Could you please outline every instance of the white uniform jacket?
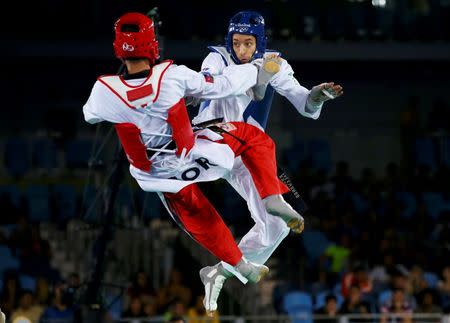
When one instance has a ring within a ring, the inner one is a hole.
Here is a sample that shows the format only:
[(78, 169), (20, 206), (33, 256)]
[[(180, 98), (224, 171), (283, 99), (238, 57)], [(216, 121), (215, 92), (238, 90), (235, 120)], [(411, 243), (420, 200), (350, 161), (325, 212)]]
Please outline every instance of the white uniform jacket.
[[(257, 68), (250, 64), (236, 65), (223, 69), (221, 75), (213, 78), (194, 71), (182, 65), (173, 65), (171, 61), (166, 61), (153, 67), (150, 75), (146, 78), (126, 80), (116, 75), (100, 77), (94, 85), (89, 98), (83, 108), (85, 120), (90, 123), (108, 121), (117, 124), (129, 124), (138, 129), (138, 140), (131, 143), (145, 146), (153, 154), (149, 159), (148, 168), (139, 166), (147, 161), (136, 162), (126, 148), (125, 151), (130, 162), (130, 172), (137, 181), (143, 190), (151, 192), (170, 192), (175, 193), (193, 182), (214, 180), (224, 176), (233, 166), (234, 154), (228, 146), (211, 141), (221, 139), (220, 135), (206, 129), (196, 132), (192, 140), (193, 145), (177, 151), (167, 149), (167, 145), (172, 141), (174, 133), (173, 125), (185, 127), (183, 131), (192, 132), (188, 121), (184, 120), (185, 110), (183, 98), (187, 96), (208, 99), (220, 99), (242, 94), (256, 84)], [(173, 115), (170, 123), (170, 111), (175, 107), (181, 112)], [(200, 134), (212, 140), (197, 138)], [(120, 138), (124, 147), (124, 140)]]

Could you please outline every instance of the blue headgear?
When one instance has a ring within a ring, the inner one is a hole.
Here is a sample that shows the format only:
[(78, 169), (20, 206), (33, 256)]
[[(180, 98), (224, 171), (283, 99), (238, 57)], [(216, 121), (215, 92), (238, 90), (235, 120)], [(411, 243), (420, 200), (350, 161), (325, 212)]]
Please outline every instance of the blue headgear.
[(233, 49), (233, 43), (232, 38), (235, 33), (251, 35), (255, 36), (256, 40), (256, 50), (252, 58), (253, 59), (262, 58), (264, 54), (266, 48), (266, 44), (267, 38), (265, 34), (265, 24), (264, 19), (262, 15), (256, 12), (252, 11), (242, 11), (231, 17), (228, 29), (228, 33), (226, 37), (226, 45), (227, 51), (231, 54), (232, 58), (236, 64), (241, 64), (235, 53)]

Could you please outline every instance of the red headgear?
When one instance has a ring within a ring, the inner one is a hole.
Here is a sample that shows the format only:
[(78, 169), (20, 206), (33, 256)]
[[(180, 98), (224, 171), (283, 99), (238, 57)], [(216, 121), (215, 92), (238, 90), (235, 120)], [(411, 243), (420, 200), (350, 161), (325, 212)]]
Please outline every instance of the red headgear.
[[(153, 21), (148, 17), (142, 14), (131, 12), (123, 15), (117, 20), (114, 27), (115, 33), (115, 38), (113, 44), (116, 57), (120, 59), (133, 58), (148, 58), (152, 64), (159, 56), (159, 50), (158, 41), (156, 40)], [(122, 31), (123, 25), (132, 25), (137, 27), (135, 31)]]

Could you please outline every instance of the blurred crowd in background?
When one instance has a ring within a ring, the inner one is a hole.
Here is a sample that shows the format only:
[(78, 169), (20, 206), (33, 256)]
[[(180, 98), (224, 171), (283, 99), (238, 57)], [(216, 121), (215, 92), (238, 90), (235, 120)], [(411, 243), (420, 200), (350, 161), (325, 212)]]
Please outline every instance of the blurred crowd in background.
[[(315, 84), (313, 80), (337, 80), (347, 89), (363, 89), (350, 91), (324, 109), (323, 116), (313, 125), (286, 111), (284, 101), (275, 102), (268, 129), (278, 146), (278, 158), (309, 206), (305, 232), (300, 236), (289, 235), (272, 257), (269, 300), (259, 313), (289, 314), (291, 304), (301, 304), (307, 313), (323, 314), (325, 322), (335, 322), (335, 315), (349, 313), (450, 313), (450, 113), (447, 95), (449, 62), (400, 61), (354, 62), (342, 59), (338, 62), (290, 62), (303, 84)], [(8, 76), (3, 82), (27, 85), (26, 94), (17, 86), (4, 98), (5, 109), (9, 109), (0, 129), (0, 308), (10, 317), (27, 316), (33, 323), (59, 319), (78, 323), (81, 313), (78, 302), (89, 276), (92, 239), (86, 236), (88, 230), (71, 231), (74, 222), (99, 223), (100, 193), (115, 151), (116, 135), (105, 128), (88, 127), (82, 120), (81, 108), (98, 73), (114, 73), (119, 63), (92, 52), (93, 60), (53, 57), (53, 47), (48, 47), (48, 57), (23, 57), (4, 51), (3, 69)], [(3, 40), (21, 40), (22, 49), (27, 49), (26, 40), (111, 40), (113, 22), (123, 12), (131, 10), (146, 12), (153, 4), (159, 6), (162, 20), (161, 33), (169, 40), (205, 40), (222, 43), (229, 17), (240, 10), (255, 8), (265, 16), (269, 40), (329, 42), (336, 44), (376, 41), (395, 43), (415, 42), (440, 43), (450, 41), (450, 0), (282, 0), (214, 1), (207, 4), (201, 1), (119, 2), (114, 5), (104, 0), (70, 2), (47, 0), (33, 3), (21, 13), (24, 24), (16, 24), (11, 14), (4, 17)], [(108, 273), (110, 280), (123, 283), (123, 294), (104, 294), (111, 306), (106, 317), (110, 320), (155, 316), (164, 322), (172, 317), (185, 316), (190, 323), (203, 323), (202, 290), (197, 273), (202, 264), (184, 247), (170, 240), (180, 232), (167, 215), (156, 195), (143, 193), (128, 177), (122, 185), (116, 202), (115, 223), (119, 228), (133, 228), (134, 232), (116, 240), (111, 264), (121, 264)], [(208, 195), (238, 239), (252, 226), (245, 202), (224, 182), (208, 185)], [(352, 127), (357, 135), (370, 133), (372, 140), (366, 147), (385, 137), (399, 142), (399, 159), (389, 155), (388, 149), (379, 155), (363, 156), (371, 147), (354, 155), (333, 156), (333, 136)], [(149, 240), (155, 241), (154, 249), (127, 245), (139, 241), (137, 231), (152, 228)], [(381, 171), (363, 163), (371, 159), (387, 161)], [(219, 314), (242, 314), (246, 309), (220, 307)], [(107, 143), (100, 154), (92, 156), (101, 143), (94, 140), (96, 136)], [(187, 62), (190, 67), (199, 67), (200, 56)], [(27, 73), (40, 76), (40, 82), (22, 77)], [(349, 111), (361, 113), (361, 119), (352, 119)], [(162, 226), (168, 230), (167, 237), (161, 237)], [(348, 119), (357, 120), (352, 124), (343, 124)], [(132, 247), (139, 255), (130, 255)], [(225, 291), (225, 300), (233, 297)]]
[[(450, 148), (448, 119), (435, 116), (438, 112), (431, 108), (426, 129), (417, 126), (416, 97), (412, 96), (399, 118), (403, 136), (404, 162), (387, 164), (384, 174), (378, 175), (370, 168), (363, 169), (359, 177), (350, 175), (351, 160), (331, 164), (329, 142), (316, 139), (305, 143), (298, 140), (279, 157), (309, 206), (306, 230), (300, 237), (291, 234), (274, 255), (277, 262), (272, 279), (276, 281), (271, 297), (271, 304), (277, 313), (286, 314), (286, 296), (301, 290), (311, 305), (310, 313), (374, 313), (395, 311), (429, 313), (448, 313), (450, 309), (450, 189)], [(6, 138), (3, 145), (4, 170), (9, 173), (9, 181), (0, 185), (3, 215), (0, 233), (1, 308), (8, 315), (31, 315), (34, 321), (56, 318), (76, 318), (78, 308), (73, 302), (76, 289), (88, 278), (86, 273), (63, 270), (64, 262), (53, 261), (52, 244), (40, 234), (44, 223), (54, 223), (56, 231), (65, 232), (72, 221), (85, 217), (95, 194), (95, 188), (91, 187), (89, 202), (84, 201), (86, 175), (92, 141), (75, 139), (67, 143), (67, 148), (74, 144), (73, 152), (61, 150), (53, 140)], [(147, 276), (152, 273), (143, 271), (133, 274), (129, 289), (110, 313), (111, 318), (134, 317), (159, 317), (203, 315), (202, 294), (196, 274), (183, 281), (183, 272), (173, 267), (166, 285), (155, 287)], [(135, 186), (126, 181), (116, 201), (118, 225), (131, 225), (131, 219), (138, 215), (137, 220), (144, 227), (168, 217), (155, 195), (149, 199)], [(208, 194), (236, 236), (241, 237), (252, 224), (244, 202), (224, 182), (208, 185)], [(177, 258), (186, 249), (174, 247)], [(64, 165), (58, 164), (57, 155), (64, 155)], [(297, 154), (305, 148), (300, 145), (307, 145), (305, 154)], [(39, 151), (46, 153), (42, 161), (39, 156)], [(33, 155), (33, 144), (39, 145)], [(91, 213), (90, 220), (97, 216)]]

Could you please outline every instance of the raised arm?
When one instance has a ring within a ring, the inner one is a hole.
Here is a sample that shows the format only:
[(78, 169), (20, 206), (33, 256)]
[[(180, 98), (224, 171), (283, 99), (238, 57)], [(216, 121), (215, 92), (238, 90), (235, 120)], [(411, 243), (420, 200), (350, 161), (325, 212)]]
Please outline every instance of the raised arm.
[(256, 84), (258, 68), (251, 64), (243, 64), (241, 65), (235, 65), (224, 68), (221, 75), (211, 75), (193, 71), (184, 66), (176, 66), (176, 74), (183, 75), (182, 87), (184, 88), (184, 96), (192, 96), (205, 99), (220, 99), (243, 94), (250, 88)]
[(295, 107), (300, 114), (313, 119), (317, 119), (320, 115), (323, 103), (328, 100), (333, 99), (343, 94), (342, 87), (331, 82), (318, 85), (309, 90), (301, 85), (294, 76), (294, 71), (287, 61), (283, 60), (281, 64), (280, 72), (274, 75), (274, 76), (270, 81), (270, 83), (280, 95), (285, 96)]

